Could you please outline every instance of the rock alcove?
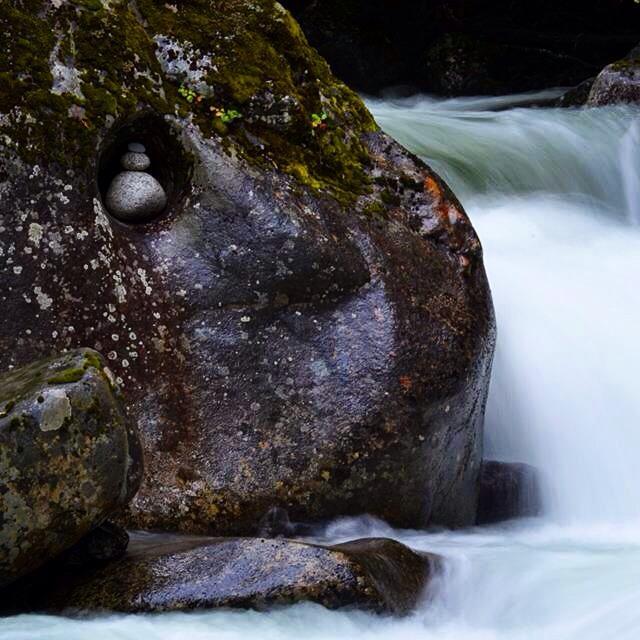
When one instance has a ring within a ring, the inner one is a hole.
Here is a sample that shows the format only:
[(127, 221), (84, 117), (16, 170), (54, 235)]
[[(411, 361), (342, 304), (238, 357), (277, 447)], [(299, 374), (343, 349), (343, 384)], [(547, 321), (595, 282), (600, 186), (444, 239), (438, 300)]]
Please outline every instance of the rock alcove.
[[(170, 211), (175, 211), (183, 196), (190, 172), (190, 164), (182, 146), (172, 132), (170, 127), (162, 118), (152, 115), (143, 115), (116, 128), (104, 141), (98, 163), (97, 184), (104, 207), (113, 217), (126, 224), (140, 224), (152, 222), (164, 218)], [(127, 214), (116, 209), (109, 202), (109, 191), (116, 179), (127, 169), (152, 177), (147, 181), (147, 187), (154, 185), (163, 193), (156, 196), (156, 204), (145, 211), (143, 207), (140, 211)], [(123, 158), (127, 158), (132, 165), (128, 167), (123, 166)]]

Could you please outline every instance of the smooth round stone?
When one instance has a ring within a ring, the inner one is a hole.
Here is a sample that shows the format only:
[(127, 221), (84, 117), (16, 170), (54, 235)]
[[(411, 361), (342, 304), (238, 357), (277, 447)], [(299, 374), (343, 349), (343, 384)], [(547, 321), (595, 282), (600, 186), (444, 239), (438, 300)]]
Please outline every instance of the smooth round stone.
[(166, 193), (158, 181), (151, 174), (135, 171), (125, 171), (116, 176), (109, 187), (106, 197), (106, 205), (109, 212), (115, 217), (126, 222), (141, 222), (149, 219), (162, 212), (167, 203)]
[(144, 153), (133, 152), (129, 151), (123, 155), (120, 161), (123, 168), (128, 171), (144, 171), (150, 167), (151, 163), (150, 158)]
[(146, 149), (144, 145), (140, 143), (133, 142), (128, 144), (128, 151), (136, 153), (146, 153)]

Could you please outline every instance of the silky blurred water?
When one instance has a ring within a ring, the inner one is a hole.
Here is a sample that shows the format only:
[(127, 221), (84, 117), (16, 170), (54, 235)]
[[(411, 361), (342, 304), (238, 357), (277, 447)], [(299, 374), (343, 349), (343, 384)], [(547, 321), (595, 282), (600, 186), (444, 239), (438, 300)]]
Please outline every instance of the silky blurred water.
[(499, 325), (499, 337), (487, 418), (487, 456), (533, 463), (542, 473), (546, 514), (541, 518), (462, 532), (417, 532), (392, 530), (383, 523), (366, 517), (335, 522), (322, 541), (335, 541), (370, 535), (392, 536), (416, 548), (442, 553), (447, 559), (445, 570), (414, 615), (400, 620), (357, 612), (329, 612), (316, 605), (302, 605), (269, 612), (216, 612), (146, 616), (115, 616), (78, 620), (41, 616), (23, 616), (0, 620), (0, 637), (4, 640), (141, 640), (329, 639), (460, 640), (635, 640), (640, 636), (640, 247), (640, 109), (629, 107), (560, 110), (523, 107), (549, 95), (445, 100), (422, 97), (368, 102), (382, 127), (433, 166), (450, 184), (463, 203), (481, 237)]

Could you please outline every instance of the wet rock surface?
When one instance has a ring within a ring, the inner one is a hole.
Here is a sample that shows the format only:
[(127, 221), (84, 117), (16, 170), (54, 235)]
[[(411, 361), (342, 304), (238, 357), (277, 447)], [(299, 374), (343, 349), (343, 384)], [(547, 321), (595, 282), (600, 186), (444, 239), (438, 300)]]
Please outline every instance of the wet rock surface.
[(588, 97), (586, 104), (592, 106), (600, 106), (620, 104), (640, 104), (640, 51), (636, 50), (632, 56), (609, 65), (602, 70), (594, 82)]
[[(398, 526), (465, 525), (475, 521), (484, 411), (495, 338), (495, 325), (480, 243), (460, 203), (435, 173), (378, 130), (359, 98), (333, 77), (324, 61), (309, 47), (294, 19), (275, 2), (239, 0), (229, 5), (207, 0), (166, 5), (144, 0), (105, 4), (31, 2), (27, 11), (19, 2), (0, 3), (0, 31), (10, 45), (0, 61), (0, 282), (0, 368), (19, 366), (52, 351), (89, 345), (104, 353), (141, 435), (147, 473), (126, 517), (128, 526), (224, 535), (253, 535), (269, 506), (281, 505), (296, 523), (369, 512)], [(140, 225), (123, 224), (104, 207), (106, 193), (131, 142), (143, 144), (151, 162), (150, 170), (168, 195), (165, 213)]]
[(141, 475), (141, 459), (136, 435), (125, 419), (120, 400), (104, 370), (104, 363), (98, 354), (88, 349), (42, 361), (0, 376), (0, 586), (4, 586), (68, 549), (112, 513), (126, 504), (138, 487)]
[(482, 465), (480, 475), (480, 494), (478, 508), (477, 525), (490, 524), (517, 518), (538, 516), (542, 511), (542, 502), (540, 493), (539, 476), (537, 470), (530, 465), (519, 463), (508, 463), (493, 461), (485, 461)]
[(586, 80), (564, 93), (557, 101), (555, 106), (566, 108), (583, 106), (587, 101), (592, 88), (595, 81), (595, 77)]
[(71, 614), (103, 611), (137, 613), (234, 607), (261, 609), (270, 606), (310, 601), (332, 608), (355, 606), (376, 611), (403, 614), (410, 612), (420, 600), (431, 576), (439, 569), (440, 561), (437, 556), (415, 552), (397, 542), (386, 539), (363, 539), (331, 547), (307, 544), (288, 540), (269, 540), (257, 538), (218, 539), (140, 533), (131, 535), (131, 543), (126, 556), (101, 568), (80, 569), (68, 565), (47, 576), (23, 583), (2, 597), (1, 611), (31, 610)]

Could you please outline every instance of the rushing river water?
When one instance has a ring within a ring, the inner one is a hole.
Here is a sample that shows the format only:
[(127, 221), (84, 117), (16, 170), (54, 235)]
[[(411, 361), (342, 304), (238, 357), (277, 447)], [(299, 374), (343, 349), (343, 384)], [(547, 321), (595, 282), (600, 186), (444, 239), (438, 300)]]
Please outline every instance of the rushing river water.
[(82, 621), (31, 615), (0, 620), (0, 637), (4, 640), (121, 640), (372, 639), (416, 640), (637, 640), (640, 636), (640, 267), (640, 110), (629, 107), (586, 110), (531, 109), (523, 106), (530, 97), (436, 100), (422, 97), (399, 101), (373, 101), (369, 104), (382, 127), (433, 166), (448, 181), (465, 206), (483, 242), (499, 325), (499, 338), (486, 424), (488, 457), (529, 462), (542, 470), (545, 517), (494, 528), (434, 533), (397, 531), (368, 518), (339, 521), (328, 530), (326, 540), (337, 541), (365, 535), (387, 535), (419, 548), (439, 552), (448, 559), (445, 573), (425, 596), (425, 604), (413, 616), (400, 620), (354, 612), (330, 612), (311, 604), (269, 612), (220, 612), (150, 616), (114, 616)]

